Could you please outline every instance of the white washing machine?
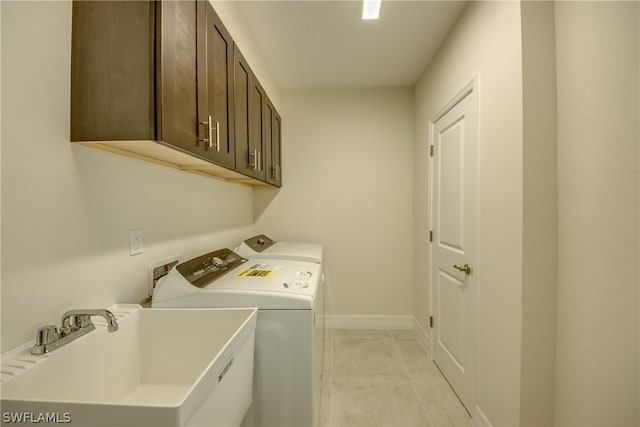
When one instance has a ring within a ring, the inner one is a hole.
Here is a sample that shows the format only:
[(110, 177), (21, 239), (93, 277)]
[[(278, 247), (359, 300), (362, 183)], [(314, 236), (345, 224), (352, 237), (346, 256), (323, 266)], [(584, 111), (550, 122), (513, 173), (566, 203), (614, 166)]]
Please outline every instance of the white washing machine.
[(253, 399), (242, 426), (289, 426), (293, 427), (312, 426), (316, 424), (323, 350), (322, 329), (316, 322), (316, 314), (323, 314), (324, 304), (322, 296), (323, 278), (320, 263), (295, 260), (271, 259), (246, 259), (227, 249), (221, 249), (190, 260), (176, 266), (156, 285), (152, 300), (152, 307), (258, 307), (255, 341)]
[(264, 258), (281, 259), (300, 260), (319, 263), (323, 262), (323, 248), (322, 244), (314, 243), (290, 242), (277, 242), (264, 235), (258, 235), (247, 239), (234, 249), (234, 252), (245, 258)]

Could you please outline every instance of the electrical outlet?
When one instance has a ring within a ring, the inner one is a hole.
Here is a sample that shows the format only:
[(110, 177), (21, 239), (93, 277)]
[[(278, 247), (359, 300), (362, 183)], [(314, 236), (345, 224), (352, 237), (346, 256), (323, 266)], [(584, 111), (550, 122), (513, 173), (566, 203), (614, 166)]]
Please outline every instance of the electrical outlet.
[(129, 250), (130, 256), (137, 255), (143, 253), (142, 229), (129, 230)]

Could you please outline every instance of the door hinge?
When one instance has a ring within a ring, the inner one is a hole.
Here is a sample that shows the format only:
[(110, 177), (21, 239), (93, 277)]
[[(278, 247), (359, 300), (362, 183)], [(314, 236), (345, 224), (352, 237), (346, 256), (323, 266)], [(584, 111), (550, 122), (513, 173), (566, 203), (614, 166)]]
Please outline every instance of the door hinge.
[(429, 241), (432, 242), (433, 240), (433, 231), (429, 231)]
[(430, 316), (429, 319), (429, 324), (430, 328), (433, 328), (434, 322), (433, 316)]
[(430, 145), (430, 157), (433, 157), (434, 153), (434, 146), (432, 145)]

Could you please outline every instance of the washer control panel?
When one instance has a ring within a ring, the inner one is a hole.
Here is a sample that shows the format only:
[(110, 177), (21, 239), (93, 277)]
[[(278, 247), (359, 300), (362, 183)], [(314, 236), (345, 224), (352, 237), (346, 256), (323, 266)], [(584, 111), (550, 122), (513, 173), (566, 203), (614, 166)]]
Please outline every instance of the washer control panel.
[(208, 253), (192, 259), (176, 266), (177, 271), (194, 286), (202, 288), (236, 267), (247, 261), (246, 259), (241, 257), (229, 249), (224, 248)]

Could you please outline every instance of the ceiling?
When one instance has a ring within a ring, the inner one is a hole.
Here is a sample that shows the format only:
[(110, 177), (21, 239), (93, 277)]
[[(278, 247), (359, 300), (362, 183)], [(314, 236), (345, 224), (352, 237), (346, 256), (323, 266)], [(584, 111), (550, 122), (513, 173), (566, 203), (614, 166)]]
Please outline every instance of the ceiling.
[(322, 88), (411, 86), (417, 81), (467, 2), (456, 0), (441, 1), (419, 0), (410, 1), (396, 0), (383, 0), (379, 20), (371, 21), (361, 21), (362, 2), (354, 0), (328, 0), (264, 1), (244, 0), (239, 2), (241, 8), (278, 86), (282, 88)]

